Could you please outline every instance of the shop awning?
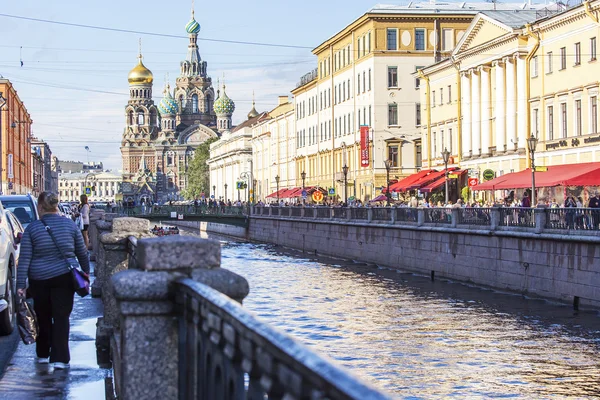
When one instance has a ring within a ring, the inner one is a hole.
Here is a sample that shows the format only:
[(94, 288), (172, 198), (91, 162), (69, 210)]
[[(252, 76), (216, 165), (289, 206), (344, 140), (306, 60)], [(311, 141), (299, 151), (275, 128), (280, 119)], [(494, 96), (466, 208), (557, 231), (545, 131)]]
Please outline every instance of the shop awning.
[[(436, 179), (436, 180), (421, 188), (420, 189), (421, 192), (425, 193), (429, 193), (437, 189), (445, 184), (445, 174)], [(467, 173), (468, 170), (464, 169), (466, 170), (456, 170), (452, 171), (452, 174), (456, 174), (460, 176), (459, 177)], [(450, 173), (451, 169), (449, 169)]]
[[(536, 171), (535, 175), (536, 187), (573, 186), (596, 186), (600, 185), (600, 163), (596, 162), (594, 163), (570, 164), (545, 167), (547, 171)], [(531, 168), (526, 170), (514, 173), (510, 173), (473, 187), (474, 191), (528, 188), (531, 187)]]
[[(428, 185), (441, 177), (445, 176), (445, 170), (440, 171), (434, 171), (429, 174), (422, 177), (413, 183), (406, 187), (406, 190), (411, 190), (420, 189)], [(455, 170), (455, 168), (449, 168), (448, 171), (450, 172)]]
[(282, 189), (267, 196), (265, 197), (268, 198), (278, 198), (276, 197), (282, 198), (281, 194), (285, 193), (289, 189), (285, 188), (282, 188)]
[[(390, 190), (393, 192), (402, 192), (406, 190), (406, 188), (420, 179), (436, 171), (427, 169), (428, 170), (423, 170), (409, 176), (401, 180), (394, 184), (390, 185)], [(386, 193), (385, 189), (382, 193)]]

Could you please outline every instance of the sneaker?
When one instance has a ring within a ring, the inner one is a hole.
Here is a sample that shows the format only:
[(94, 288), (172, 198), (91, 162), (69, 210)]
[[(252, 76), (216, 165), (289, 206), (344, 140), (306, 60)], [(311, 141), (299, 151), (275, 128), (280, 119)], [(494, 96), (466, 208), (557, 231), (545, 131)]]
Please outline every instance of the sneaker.
[(35, 363), (38, 364), (48, 364), (49, 362), (49, 358), (35, 357)]
[(53, 362), (54, 369), (67, 369), (71, 366), (67, 363), (55, 362), (54, 364)]

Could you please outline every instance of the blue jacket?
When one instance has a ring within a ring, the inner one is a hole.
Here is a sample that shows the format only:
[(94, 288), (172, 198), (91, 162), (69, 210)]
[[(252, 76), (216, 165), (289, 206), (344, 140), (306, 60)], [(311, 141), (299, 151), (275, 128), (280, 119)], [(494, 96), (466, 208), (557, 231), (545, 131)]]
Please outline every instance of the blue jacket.
[[(22, 238), (17, 273), (17, 289), (25, 288), (27, 278), (34, 280), (44, 280), (59, 276), (69, 272), (69, 266), (54, 243), (41, 220), (37, 220), (27, 226)], [(52, 231), (57, 242), (67, 257), (77, 257), (83, 271), (89, 274), (90, 268), (88, 253), (81, 232), (72, 220), (56, 214), (45, 214), (43, 219)]]

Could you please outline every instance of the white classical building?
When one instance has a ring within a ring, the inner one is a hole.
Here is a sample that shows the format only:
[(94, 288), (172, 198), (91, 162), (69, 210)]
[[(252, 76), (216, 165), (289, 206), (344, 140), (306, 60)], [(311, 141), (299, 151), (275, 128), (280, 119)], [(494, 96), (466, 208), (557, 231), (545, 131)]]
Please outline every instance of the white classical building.
[(118, 173), (106, 172), (97, 172), (83, 173), (79, 172), (75, 173), (67, 172), (63, 173), (59, 173), (58, 192), (60, 201), (70, 202), (71, 201), (79, 201), (80, 195), (84, 193), (84, 187), (88, 186), (93, 188), (91, 195), (87, 197), (89, 202), (105, 202), (121, 200), (122, 175)]
[[(207, 162), (210, 172), (210, 194), (206, 193), (205, 197), (213, 196), (218, 199), (237, 201), (246, 201), (251, 200), (253, 175), (252, 144), (252, 125), (257, 124), (265, 117), (265, 113), (259, 114), (254, 107), (248, 115), (248, 119), (233, 129), (223, 132), (221, 138), (210, 145), (210, 158)], [(238, 189), (237, 182), (243, 182), (248, 186), (244, 189)]]
[(267, 196), (275, 192), (279, 189), (297, 187), (300, 183), (296, 169), (296, 151), (298, 139), (295, 120), (294, 103), (290, 102), (287, 96), (279, 96), (278, 105), (262, 117), (252, 127), (252, 153), (254, 177), (256, 181), (255, 189), (256, 199), (265, 201)]

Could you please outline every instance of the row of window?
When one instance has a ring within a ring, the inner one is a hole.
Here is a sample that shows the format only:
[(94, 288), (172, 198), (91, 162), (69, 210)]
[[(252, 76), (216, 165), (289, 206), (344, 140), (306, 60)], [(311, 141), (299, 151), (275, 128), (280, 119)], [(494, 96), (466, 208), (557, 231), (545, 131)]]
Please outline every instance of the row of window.
[(358, 49), (357, 58), (360, 58), (370, 53), (371, 51), (371, 33), (369, 30), (369, 32), (362, 36), (357, 39), (357, 47)]
[[(439, 134), (436, 132), (432, 132), (432, 153), (431, 153), (434, 158), (440, 157), (442, 152), (446, 149), (453, 155), (453, 129), (449, 128), (448, 131), (448, 136), (446, 139), (444, 130), (440, 130)], [(440, 144), (438, 148), (438, 143)], [(438, 141), (439, 137), (439, 143)]]
[[(447, 104), (451, 104), (452, 102), (452, 86), (448, 84), (447, 89)], [(444, 88), (440, 88), (439, 91), (439, 104), (440, 106), (444, 104)], [(431, 107), (436, 107), (436, 91), (434, 90), (432, 91), (431, 100)]]
[[(418, 51), (424, 51), (426, 48), (425, 36), (426, 34), (426, 29), (422, 28), (415, 28), (414, 33), (414, 49)], [(398, 42), (398, 29), (394, 28), (387, 28), (387, 50), (394, 51), (399, 49)]]
[[(597, 42), (596, 37), (591, 37), (589, 40), (589, 61), (596, 61), (597, 57)], [(574, 62), (573, 66), (577, 66), (581, 64), (581, 42), (578, 42), (573, 45), (573, 50), (574, 52), (572, 56)], [(560, 49), (559, 70), (565, 70), (567, 67), (567, 47), (561, 47)], [(547, 65), (547, 69), (546, 73), (549, 74), (553, 72), (554, 66), (554, 55), (553, 51), (546, 52)], [(531, 70), (532, 70), (531, 77), (537, 77), (539, 72), (538, 59), (536, 55), (532, 60)]]
[[(84, 184), (84, 182), (75, 182), (71, 181), (69, 182), (63, 181), (59, 181), (59, 187), (72, 187), (79, 188), (77, 187), (83, 188)], [(108, 182), (95, 182), (94, 184), (98, 187), (104, 187), (102, 186), (111, 187), (109, 186), (115, 187), (120, 183), (118, 182), (110, 182), (106, 181)]]
[[(582, 125), (582, 103), (581, 99), (575, 99), (573, 107), (573, 124), (572, 135), (569, 135), (569, 115), (567, 103), (565, 102), (559, 104), (559, 128), (557, 133), (555, 127), (555, 108), (553, 104), (546, 107), (547, 135), (547, 140), (562, 139), (572, 136), (579, 136), (583, 134)], [(598, 132), (598, 113), (597, 96), (591, 96), (589, 99), (589, 126), (587, 134), (593, 134)], [(539, 134), (539, 109), (533, 109), (533, 131)]]
[[(59, 191), (59, 197), (70, 197), (72, 198), (79, 197), (82, 192), (79, 190), (73, 191), (72, 189), (71, 191), (67, 190), (63, 190)], [(111, 196), (115, 196), (116, 192), (115, 190), (98, 190), (92, 192), (92, 196), (94, 197)]]

